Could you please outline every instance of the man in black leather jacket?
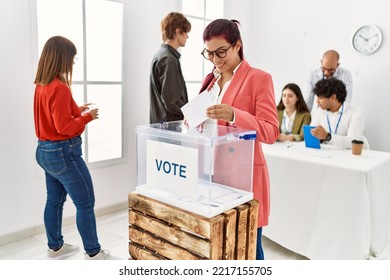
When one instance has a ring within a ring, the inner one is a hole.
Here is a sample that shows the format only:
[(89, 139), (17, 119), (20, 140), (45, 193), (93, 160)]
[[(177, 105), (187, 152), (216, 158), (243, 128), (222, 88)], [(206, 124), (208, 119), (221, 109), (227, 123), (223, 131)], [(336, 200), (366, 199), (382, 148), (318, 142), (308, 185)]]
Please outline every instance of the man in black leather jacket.
[(191, 23), (180, 13), (171, 12), (161, 21), (162, 38), (164, 42), (159, 50), (155, 55), (152, 61), (150, 79), (150, 123), (164, 122), (169, 121), (182, 120), (184, 117), (180, 108), (188, 102), (188, 98), (186, 86), (182, 72), (179, 59), (181, 55), (178, 51), (178, 47), (184, 47), (189, 33), (191, 29)]

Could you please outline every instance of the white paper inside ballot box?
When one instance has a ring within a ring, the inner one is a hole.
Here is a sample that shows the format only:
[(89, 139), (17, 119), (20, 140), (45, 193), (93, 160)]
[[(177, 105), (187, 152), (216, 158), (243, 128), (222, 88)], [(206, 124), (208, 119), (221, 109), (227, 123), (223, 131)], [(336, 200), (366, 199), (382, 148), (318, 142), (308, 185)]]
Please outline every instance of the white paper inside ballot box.
[(146, 173), (146, 185), (150, 188), (166, 191), (174, 194), (180, 197), (192, 200), (196, 200), (198, 197), (197, 182), (198, 184), (198, 150), (194, 148), (184, 147), (184, 146), (150, 140), (147, 140), (146, 163), (147, 172)]

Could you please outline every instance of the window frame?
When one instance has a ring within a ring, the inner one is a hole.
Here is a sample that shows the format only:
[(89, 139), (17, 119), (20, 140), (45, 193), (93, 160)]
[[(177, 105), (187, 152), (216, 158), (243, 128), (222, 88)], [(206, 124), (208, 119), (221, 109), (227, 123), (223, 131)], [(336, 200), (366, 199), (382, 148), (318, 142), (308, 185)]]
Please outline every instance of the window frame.
[[(181, 10), (183, 14), (191, 23), (191, 19), (204, 21), (203, 22), (203, 28), (202, 33), (206, 26), (210, 23), (215, 19), (208, 18), (206, 17), (207, 13), (207, 1), (214, 1), (212, 0), (203, 0), (203, 17), (193, 15), (183, 12), (183, 1), (189, 1), (187, 0), (181, 0), (179, 6), (180, 12)], [(200, 80), (190, 80), (185, 78), (185, 82), (187, 86), (187, 87), (199, 84), (199, 90), (204, 79), (209, 72), (206, 72), (206, 63), (210, 63), (210, 62), (203, 58), (200, 54), (202, 50), (197, 51), (199, 52), (193, 53), (189, 53), (186, 55), (200, 56), (202, 60), (202, 73), (201, 75), (202, 79)], [(222, 18), (224, 14), (224, 6), (222, 9)], [(222, 0), (225, 5), (224, 0)], [(210, 70), (211, 72), (211, 67)]]
[[(124, 4), (116, 1), (111, 1), (122, 5), (122, 23), (121, 30), (122, 28), (121, 41), (121, 52), (120, 56), (122, 57), (120, 66), (121, 75), (119, 81), (97, 80), (88, 80), (87, 57), (88, 57), (87, 50), (87, 37), (86, 0), (82, 0), (81, 8), (82, 10), (82, 42), (83, 40), (82, 48), (83, 58), (81, 62), (79, 58), (78, 63), (83, 63), (82, 80), (75, 80), (73, 77), (72, 85), (82, 86), (83, 94), (83, 102), (86, 103), (88, 99), (88, 86), (93, 85), (118, 85), (121, 87), (120, 92), (120, 108), (121, 112), (120, 121), (120, 135), (121, 139), (120, 156), (91, 162), (90, 160), (89, 141), (88, 135), (89, 131), (88, 125), (86, 126), (82, 135), (83, 139), (83, 156), (86, 162), (92, 167), (96, 167), (107, 166), (125, 162), (126, 161), (126, 157), (124, 141), (125, 137), (124, 122), (124, 72), (123, 74), (124, 64), (123, 60), (124, 54), (124, 37), (123, 33), (124, 27)], [(33, 45), (34, 61), (37, 66), (40, 56), (39, 50), (38, 9), (38, 0), (32, 0), (31, 11), (33, 24), (32, 25)]]

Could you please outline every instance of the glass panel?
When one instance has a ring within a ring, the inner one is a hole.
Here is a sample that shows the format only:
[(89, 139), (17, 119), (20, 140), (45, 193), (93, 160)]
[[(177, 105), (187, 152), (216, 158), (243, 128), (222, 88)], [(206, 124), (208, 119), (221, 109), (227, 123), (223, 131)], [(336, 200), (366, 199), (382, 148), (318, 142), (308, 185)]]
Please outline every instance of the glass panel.
[[(213, 63), (210, 60), (204, 59), (202, 56), (203, 60), (203, 69), (204, 77), (202, 78), (205, 78), (207, 74), (208, 74), (212, 71), (214, 67)], [(210, 21), (206, 20), (205, 23), (205, 27), (212, 21)], [(202, 49), (203, 50), (205, 46), (203, 44)]]
[(77, 84), (72, 84), (72, 94), (73, 98), (79, 106), (85, 104), (83, 103), (87, 103), (84, 100), (84, 92), (83, 85)]
[(206, 14), (205, 18), (212, 20), (223, 18), (224, 4), (224, 0), (206, 0)]
[(204, 73), (204, 79), (214, 68), (214, 66), (212, 62), (208, 60), (204, 59), (203, 71)]
[(204, 28), (204, 21), (192, 18), (189, 18), (192, 27), (185, 47), (181, 48), (180, 50), (182, 54), (181, 59), (181, 64), (184, 78), (191, 81), (198, 80), (196, 81), (202, 80), (203, 76), (202, 70), (203, 64), (203, 58), (201, 54), (204, 47), (202, 36)]
[(102, 0), (86, 0), (86, 24), (87, 44), (87, 80), (92, 81), (122, 81), (122, 67), (123, 15), (123, 4)]
[(186, 87), (187, 87), (188, 95), (189, 101), (198, 95), (201, 88), (201, 84), (200, 82), (188, 83), (187, 81)]
[(204, 0), (182, 0), (182, 13), (189, 15), (200, 17), (204, 18)]
[(72, 92), (78, 106), (91, 101), (99, 106), (101, 118), (90, 123), (82, 136), (86, 136), (83, 143), (83, 149), (89, 162), (94, 162), (113, 159), (122, 157), (122, 85), (88, 85), (88, 100), (85, 99), (84, 85), (85, 81), (84, 72), (84, 53), (83, 36), (88, 36), (86, 39), (88, 48), (87, 71), (89, 80), (98, 81), (122, 81), (122, 52), (123, 4), (102, 0), (85, 0), (86, 6), (86, 25), (87, 34), (83, 34), (83, 0), (37, 0), (38, 45), (40, 54), (48, 38), (57, 35), (63, 36), (71, 40), (76, 46), (78, 52), (76, 56), (78, 60), (74, 66)]
[[(80, 85), (72, 84), (72, 94), (73, 98), (77, 104), (79, 106), (84, 104), (87, 102), (84, 102), (84, 90), (83, 85)], [(86, 145), (85, 134), (85, 130), (82, 135), (81, 135), (83, 139), (82, 146), (83, 153), (83, 157), (85, 157)]]
[(37, 14), (38, 36), (39, 57), (44, 45), (50, 37), (59, 35), (65, 37), (73, 42), (77, 49), (77, 63), (74, 65), (73, 80), (82, 80), (83, 74), (83, 37), (82, 28), (83, 24), (82, 15), (82, 1), (78, 0), (37, 0)]
[(118, 158), (122, 157), (122, 85), (87, 85), (88, 99), (88, 103), (95, 103), (99, 110), (99, 119), (93, 121), (88, 124), (88, 162), (95, 162)]

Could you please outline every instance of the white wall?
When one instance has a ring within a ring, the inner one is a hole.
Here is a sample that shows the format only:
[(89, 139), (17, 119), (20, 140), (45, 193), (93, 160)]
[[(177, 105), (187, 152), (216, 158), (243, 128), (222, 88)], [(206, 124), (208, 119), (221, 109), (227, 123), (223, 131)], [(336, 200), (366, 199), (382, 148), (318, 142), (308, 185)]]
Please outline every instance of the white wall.
[[(0, 141), (1, 152), (0, 167), (0, 243), (16, 237), (14, 233), (22, 235), (28, 230), (42, 230), (43, 218), (43, 210), (45, 202), (45, 185), (43, 172), (36, 163), (35, 158), (36, 141), (33, 118), (33, 102), (35, 70), (38, 57), (34, 28), (34, 19), (31, 14), (35, 0), (0, 0), (0, 57), (0, 84), (1, 88), (0, 119), (1, 136)], [(160, 21), (169, 11), (179, 10), (178, 0), (144, 0), (142, 1), (123, 1), (125, 10), (124, 49), (124, 135), (125, 159), (114, 166), (90, 168), (95, 187), (96, 197), (96, 209), (109, 209), (113, 205), (126, 207), (128, 193), (134, 189), (136, 181), (135, 150), (135, 125), (149, 122), (149, 109), (148, 83), (150, 62), (153, 55), (161, 45)], [(72, 221), (75, 214), (75, 209), (69, 197), (63, 216)]]
[(42, 217), (42, 208), (45, 192), (35, 168), (34, 150), (36, 142), (34, 134), (34, 126), (32, 113), (34, 69), (32, 55), (31, 22), (29, 1), (10, 1), (0, 0), (0, 34), (2, 41), (0, 48), (0, 70), (1, 100), (0, 119), (1, 131), (0, 144), (1, 150), (0, 187), (0, 236), (5, 233), (42, 223), (36, 217), (37, 213)]
[[(312, 68), (319, 67), (323, 52), (328, 49), (334, 49), (339, 50), (341, 66), (349, 69), (353, 76), (353, 96), (352, 105), (363, 107), (367, 113), (365, 134), (368, 138), (372, 149), (390, 152), (390, 146), (387, 139), (390, 139), (390, 131), (387, 121), (390, 117), (389, 109), (390, 99), (389, 88), (386, 81), (390, 72), (390, 47), (388, 39), (390, 32), (390, 19), (388, 15), (388, 2), (381, 0), (330, 0), (326, 1), (310, 0), (246, 0), (245, 10), (249, 11), (250, 17), (234, 12), (242, 10), (241, 1), (228, 0), (231, 13), (227, 14), (228, 19), (238, 14), (243, 19), (237, 18), (243, 22), (242, 28), (245, 35), (251, 34), (244, 39), (245, 53), (247, 59), (252, 65), (263, 69), (272, 74), (274, 81), (276, 100), (279, 101), (283, 86), (290, 82), (296, 82), (305, 92), (309, 72)], [(374, 54), (367, 56), (357, 53), (352, 47), (352, 36), (359, 27), (366, 24), (374, 24), (380, 27), (383, 33), (383, 43), (381, 48)]]

